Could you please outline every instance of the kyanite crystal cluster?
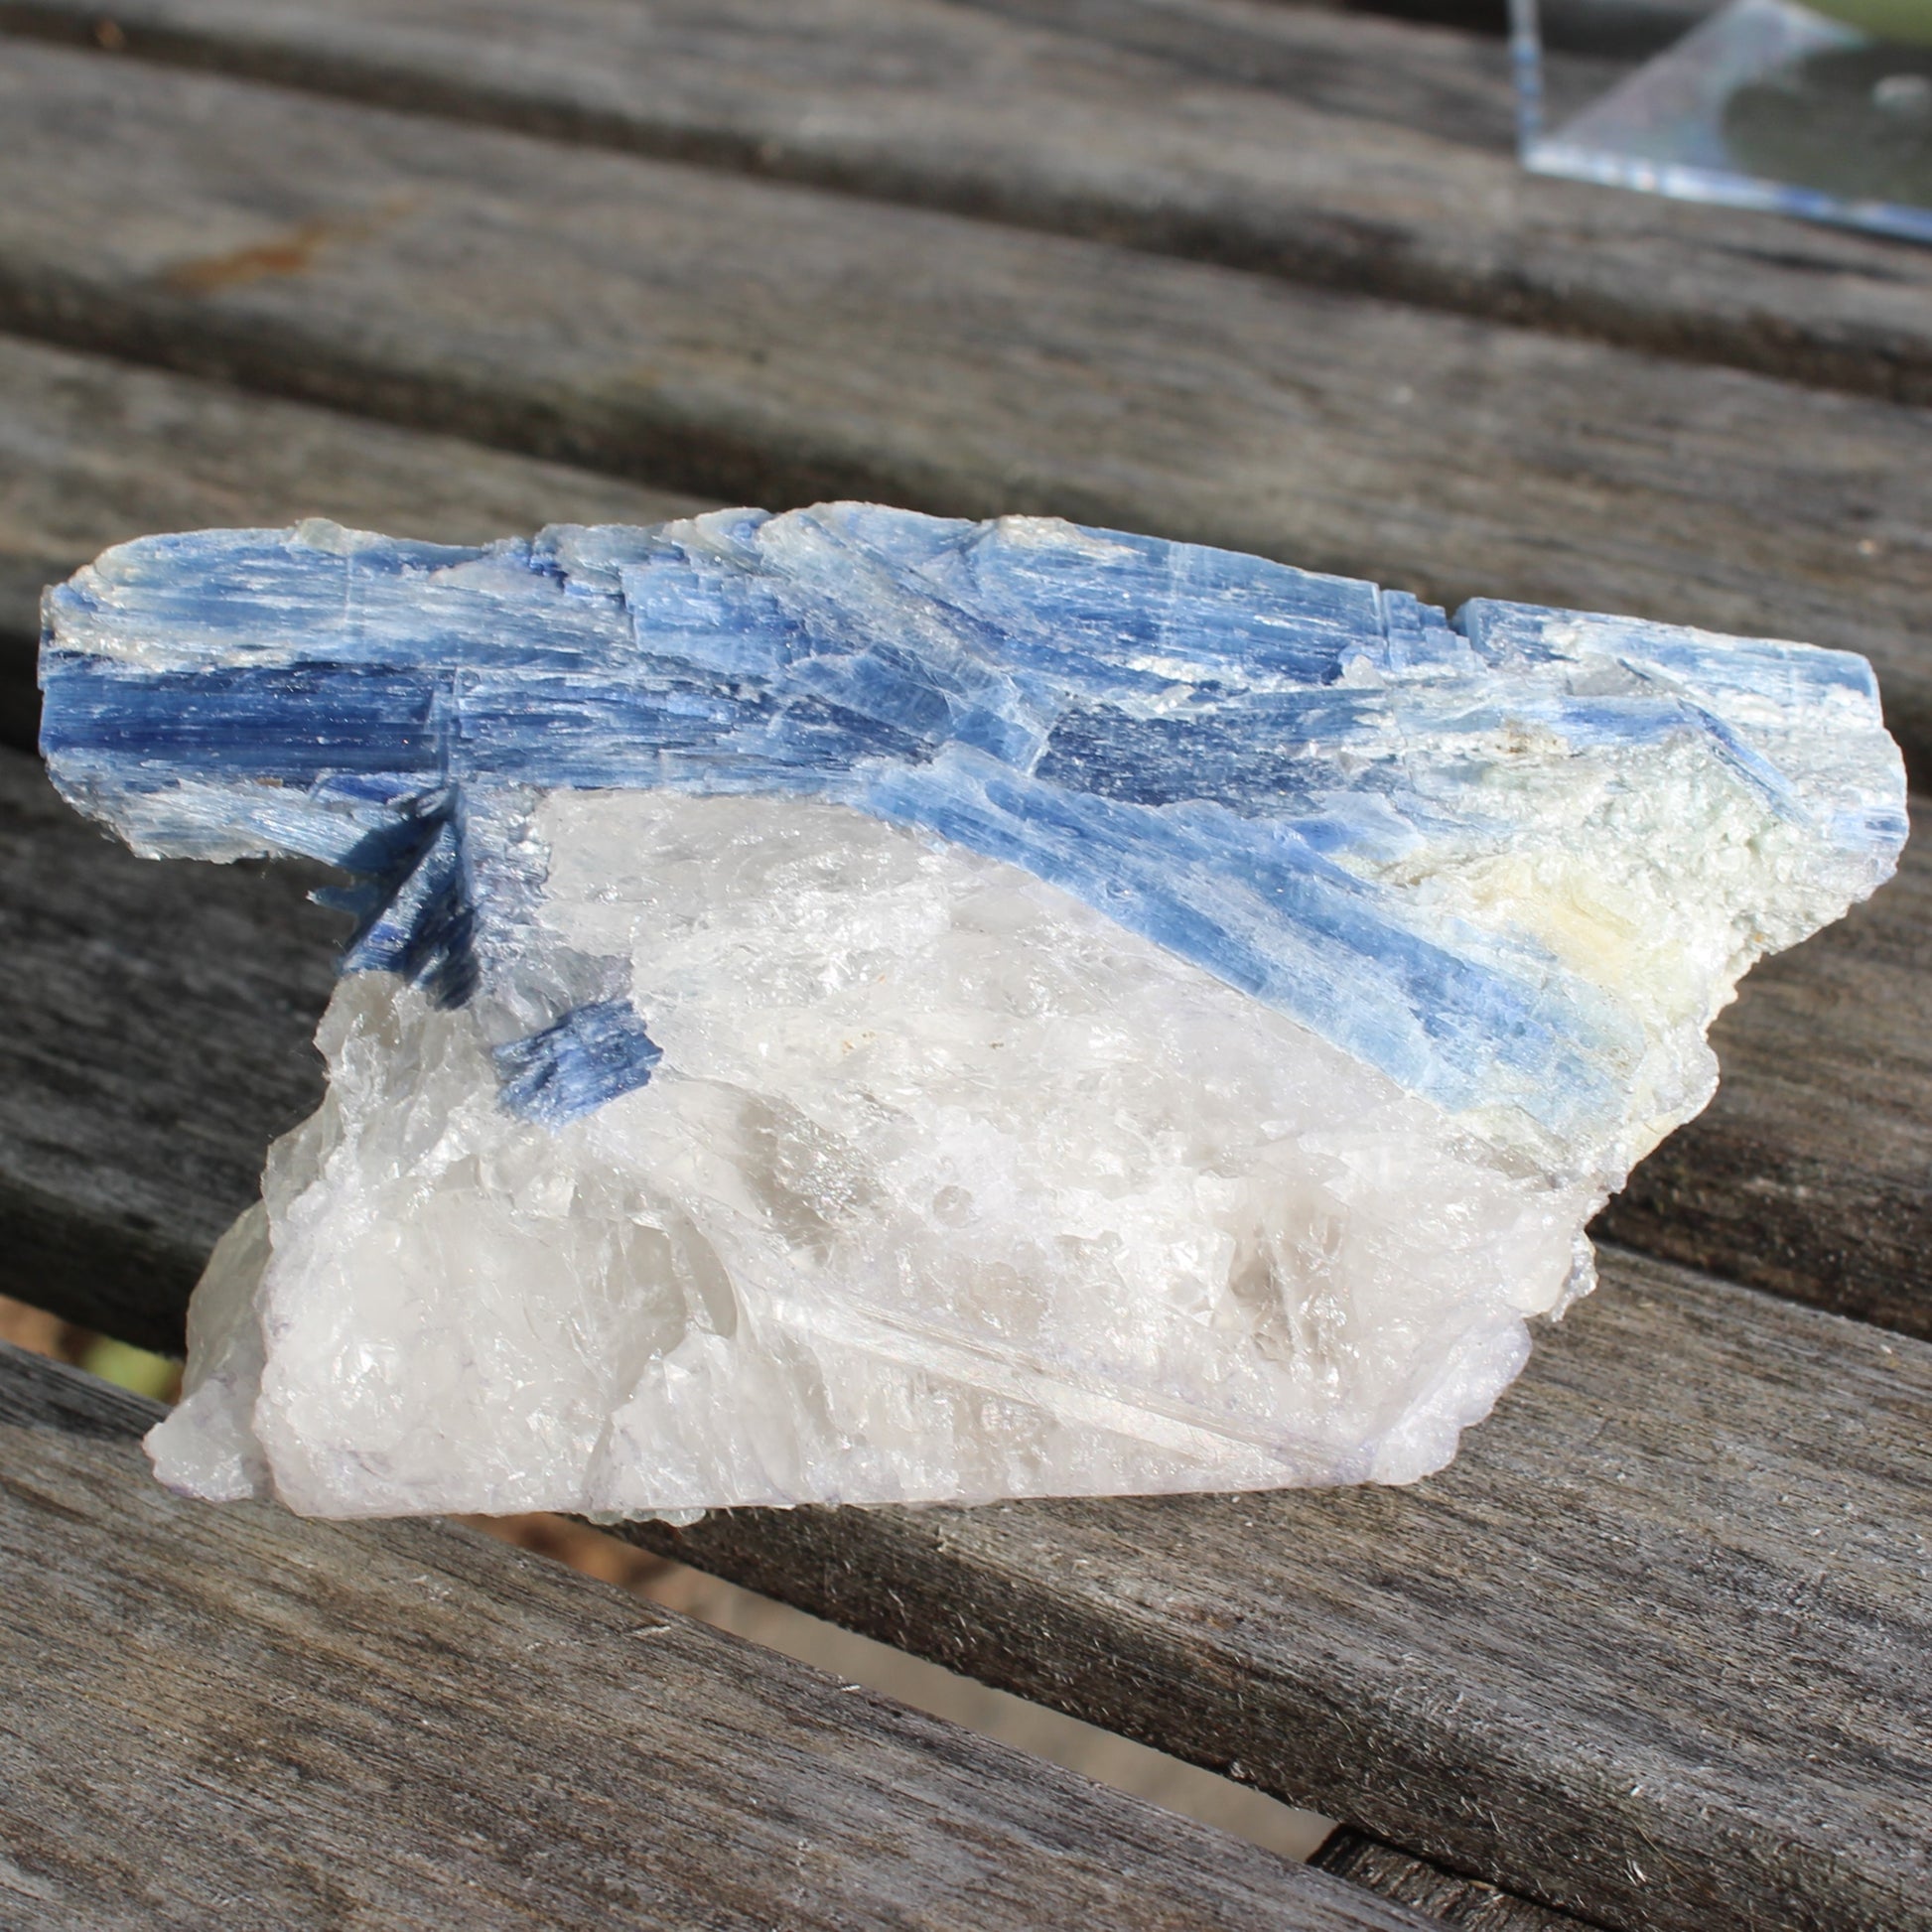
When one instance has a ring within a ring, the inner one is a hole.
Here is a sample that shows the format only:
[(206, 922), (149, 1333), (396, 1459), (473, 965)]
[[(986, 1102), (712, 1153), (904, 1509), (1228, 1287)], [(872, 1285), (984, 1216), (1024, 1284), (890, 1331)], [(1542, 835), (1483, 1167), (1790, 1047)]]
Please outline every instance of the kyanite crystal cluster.
[(270, 1153), (260, 1201), (218, 1247), (194, 1303), (187, 1399), (150, 1439), (162, 1479), (209, 1498), (268, 1492), (321, 1515), (547, 1509), (673, 1514), (717, 1505), (1182, 1490), (1412, 1479), (1443, 1464), (1525, 1361), (1528, 1323), (1590, 1286), (1585, 1222), (1642, 1155), (1714, 1090), (1705, 1031), (1750, 962), (1833, 919), (1890, 873), (1904, 835), (1902, 770), (1862, 659), (1800, 645), (1481, 601), (1449, 621), (1407, 595), (1215, 550), (1021, 517), (979, 525), (842, 503), (778, 516), (736, 510), (654, 528), (561, 528), (481, 549), (432, 547), (321, 525), (151, 538), (113, 550), (50, 596), (43, 667), (48, 764), (66, 796), (150, 856), (307, 855), (342, 868), (359, 924), (322, 1034), (327, 1101)]

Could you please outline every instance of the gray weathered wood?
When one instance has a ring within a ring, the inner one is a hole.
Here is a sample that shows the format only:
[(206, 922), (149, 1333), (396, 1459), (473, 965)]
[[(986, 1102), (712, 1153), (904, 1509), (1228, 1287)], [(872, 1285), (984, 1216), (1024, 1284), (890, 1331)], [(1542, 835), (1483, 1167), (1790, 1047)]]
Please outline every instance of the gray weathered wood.
[(0, 1292), (143, 1346), (179, 1353), (187, 1296), (220, 1230), (256, 1196), (265, 1146), (316, 1106), (323, 1082), (310, 1037), (331, 989), (345, 922), (304, 898), (317, 876), (298, 866), (169, 866), (138, 859), (81, 822), (54, 792), (37, 760), (0, 751)]
[(1610, 1255), (1602, 1289), (1540, 1339), (1528, 1370), (1446, 1472), (1413, 1488), (946, 1508), (723, 1512), (682, 1533), (639, 1525), (639, 1542), (1309, 1805), (1407, 1851), (1612, 1927), (1900, 1932), (1932, 1925), (1932, 1548), (1924, 1502), (1932, 1475), (1932, 1347), (1628, 1256)]
[[(1513, 154), (1516, 143), (1516, 104), (1505, 42), (1510, 30), (1506, 0), (954, 0), (1086, 40), (1158, 56), (1177, 69), (1262, 87), (1337, 111), (1416, 126), (1439, 137)], [(1539, 0), (1546, 99), (1581, 100), (1600, 93), (1642, 57), (1670, 44), (1713, 8), (1708, 0)]]
[(1425, 1921), (1352, 1886), (813, 1672), (459, 1526), (307, 1524), (269, 1506), (209, 1507), (173, 1498), (151, 1481), (135, 1437), (157, 1411), (78, 1373), (0, 1346), (0, 1607), (8, 1686), (0, 1712), (0, 1918), (9, 1928), (468, 1926), (932, 1927), (1306, 1928), (1308, 1932), (1421, 1931)]
[(1515, 149), (1515, 106), (1506, 51), (1493, 32), (1426, 24), (1413, 17), (1383, 18), (1381, 10), (1276, 0), (960, 0), (960, 4), (1091, 44), (1149, 57), (1175, 76), (1252, 87), (1326, 111), (1406, 127), (1453, 144), (1509, 155)]
[(1879, 664), (1895, 728), (1932, 770), (1932, 670), (1918, 635), (1932, 584), (1932, 414), (1073, 240), (531, 140), (17, 42), (0, 67), (1, 139), (18, 158), (0, 213), (0, 322), (713, 494), (777, 503), (856, 492), (948, 512), (1060, 511), (1370, 574), (1450, 602), (1474, 591), (1614, 609), (1862, 648)]
[(151, 531), (242, 524), (284, 524), (310, 514), (439, 541), (475, 541), (530, 531), (547, 521), (654, 521), (699, 507), (692, 499), (588, 473), (301, 405), (247, 395), (216, 384), (0, 337), (0, 743), (31, 747), (39, 715), (33, 673), (40, 593), (114, 542)]
[(1338, 1829), (1315, 1853), (1310, 1863), (1465, 1932), (1572, 1932), (1584, 1922), (1503, 1892), (1486, 1883), (1443, 1870), (1348, 1829)]
[[(402, 7), (357, 0), (272, 0), (260, 9), (210, 0), (142, 0), (116, 8), (104, 47), (100, 13), (69, 0), (0, 0), (0, 31), (391, 104), (795, 179), (839, 148), (814, 144), (772, 157), (757, 153), (764, 137), (795, 135), (804, 117), (782, 97), (806, 92), (821, 109), (836, 101), (851, 133), (891, 106), (886, 89), (928, 95), (952, 123), (969, 101), (1043, 86), (1093, 106), (1146, 106), (1158, 85), (1258, 87), (1295, 105), (1419, 129), (1448, 142), (1500, 154), (1513, 151), (1514, 115), (1506, 59), (1495, 39), (1317, 9), (1209, 0), (800, 0), (778, 12), (750, 0), (569, 0), (547, 7), (524, 0), (414, 0)], [(917, 175), (887, 196), (925, 200)]]
[[(129, 0), (114, 10), (115, 44), (135, 53), (436, 112), (941, 207), (1538, 325), (1903, 399), (1932, 401), (1932, 259), (1908, 246), (1734, 210), (1716, 210), (1525, 175), (1512, 161), (1507, 69), (1500, 44), (1353, 15), (1215, 0), (1003, 0), (975, 7), (920, 0), (815, 0), (777, 10), (754, 0)], [(91, 0), (6, 0), (0, 24), (73, 40), (97, 36), (101, 15)]]

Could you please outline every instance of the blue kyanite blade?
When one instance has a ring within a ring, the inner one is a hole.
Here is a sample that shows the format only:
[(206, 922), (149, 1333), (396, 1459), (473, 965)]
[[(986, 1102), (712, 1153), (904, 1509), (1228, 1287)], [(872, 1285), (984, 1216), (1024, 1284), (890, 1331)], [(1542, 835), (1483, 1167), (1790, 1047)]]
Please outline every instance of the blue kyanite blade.
[[(1507, 836), (1506, 791), (1518, 769), (1611, 771), (1621, 755), (1685, 746), (1772, 813), (1882, 878), (1904, 832), (1895, 786), (1867, 785), (1802, 748), (1821, 718), (1877, 719), (1868, 667), (1844, 654), (1528, 607), (1475, 603), (1451, 621), (1406, 595), (1217, 550), (1029, 518), (976, 524), (846, 503), (776, 517), (737, 510), (655, 529), (564, 528), (476, 550), (404, 542), (322, 526), (149, 538), (114, 551), (48, 596), (44, 753), (67, 795), (154, 853), (303, 852), (362, 875), (351, 966), (399, 971), (460, 1004), (516, 958), (517, 908), (540, 884), (520, 876), (513, 800), (559, 786), (763, 793), (827, 799), (1027, 869), (1453, 1111), (1508, 1105), (1554, 1136), (1590, 1135), (1621, 1111), (1620, 1085), (1644, 1048), (1636, 1021), (1598, 980), (1510, 925), (1461, 923), (1401, 880), (1402, 855), (1424, 843)], [(647, 1079), (657, 1056), (645, 1024), (608, 984), (587, 1001), (561, 987), (548, 1025), (497, 1053), (507, 1105), (562, 1121)]]
[(662, 1054), (628, 1001), (619, 998), (576, 1006), (555, 1024), (531, 1035), (495, 1048), (494, 1056), (501, 1081), (501, 1100), (512, 1112), (549, 1125), (561, 1124), (646, 1083)]

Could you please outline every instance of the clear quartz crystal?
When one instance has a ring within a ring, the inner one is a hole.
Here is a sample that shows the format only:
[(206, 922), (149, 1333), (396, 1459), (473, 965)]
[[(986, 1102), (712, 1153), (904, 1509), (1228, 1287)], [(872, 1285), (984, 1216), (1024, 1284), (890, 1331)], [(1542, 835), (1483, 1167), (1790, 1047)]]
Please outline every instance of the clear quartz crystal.
[(393, 975), (345, 979), (322, 1030), (330, 1098), (271, 1154), (264, 1189), (273, 1254), (252, 1211), (200, 1291), (220, 1328), (198, 1338), (196, 1385), (150, 1443), (163, 1480), (202, 1494), (244, 1486), (234, 1443), (258, 1435), (282, 1497), (309, 1513), (570, 1508), (637, 1513), (731, 1503), (962, 1499), (1409, 1479), (1441, 1464), (1525, 1359), (1525, 1318), (1557, 1302), (1592, 1190), (1553, 1183), (1293, 1023), (1022, 872), (827, 805), (594, 792), (553, 796), (537, 821), (552, 858), (544, 923), (564, 942), (625, 951), (667, 1072), (556, 1132), (497, 1107), (478, 1012), (439, 1012)]
[(677, 1517), (728, 1504), (955, 1500), (1412, 1480), (1444, 1464), (1525, 1362), (1531, 1329), (1593, 1285), (1587, 1218), (1717, 1081), (1705, 1032), (1754, 958), (1815, 931), (1888, 875), (1903, 835), (1902, 774), (1862, 662), (1808, 648), (1511, 606), (1472, 606), (1455, 622), (1388, 592), (1220, 553), (1022, 518), (983, 527), (834, 505), (444, 553), (332, 529), (208, 534), (114, 551), (50, 600), (47, 756), (67, 795), (155, 854), (302, 850), (369, 877), (361, 932), (320, 1032), (328, 1097), (268, 1158), (261, 1198), (215, 1250), (193, 1304), (186, 1399), (148, 1440), (164, 1482), (216, 1500), (268, 1493), (314, 1515), (548, 1509)]

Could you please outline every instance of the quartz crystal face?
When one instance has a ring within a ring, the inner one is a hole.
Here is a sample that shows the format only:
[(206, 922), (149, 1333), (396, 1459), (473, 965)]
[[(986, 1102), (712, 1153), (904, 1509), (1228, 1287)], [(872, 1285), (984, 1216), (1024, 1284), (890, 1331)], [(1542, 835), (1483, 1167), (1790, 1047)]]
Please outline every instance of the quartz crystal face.
[(1751, 961), (1824, 925), (1889, 875), (1904, 835), (1903, 775), (1863, 660), (1800, 645), (1480, 601), (1449, 620), (1405, 595), (1226, 552), (1023, 517), (976, 525), (840, 503), (445, 549), (318, 525), (148, 539), (113, 550), (48, 597), (44, 749), (63, 793), (153, 857), (300, 853), (342, 867), (358, 929), (318, 1039), (330, 1072), (324, 1106), (270, 1151), (261, 1199), (217, 1247), (192, 1306), (187, 1396), (149, 1442), (162, 1480), (213, 1499), (268, 1493), (316, 1515), (550, 1509), (674, 1517), (724, 1504), (952, 1500), (1411, 1480), (1445, 1463), (1525, 1361), (1529, 1326), (1591, 1285), (1586, 1222), (1645, 1151), (1709, 1100), (1717, 1073), (1704, 1034)]

